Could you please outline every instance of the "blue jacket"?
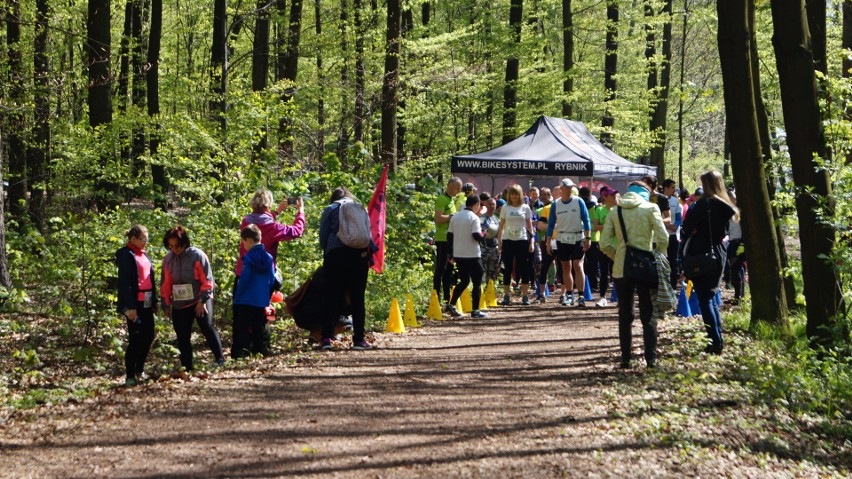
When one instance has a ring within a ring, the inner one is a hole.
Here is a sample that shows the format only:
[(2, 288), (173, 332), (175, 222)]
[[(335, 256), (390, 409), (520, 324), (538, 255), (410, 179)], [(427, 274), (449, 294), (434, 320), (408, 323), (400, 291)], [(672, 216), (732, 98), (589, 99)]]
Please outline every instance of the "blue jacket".
[(242, 257), (243, 270), (238, 282), (234, 298), (234, 304), (262, 307), (270, 305), (270, 297), (275, 278), (273, 270), (274, 259), (266, 250), (263, 244), (257, 244)]

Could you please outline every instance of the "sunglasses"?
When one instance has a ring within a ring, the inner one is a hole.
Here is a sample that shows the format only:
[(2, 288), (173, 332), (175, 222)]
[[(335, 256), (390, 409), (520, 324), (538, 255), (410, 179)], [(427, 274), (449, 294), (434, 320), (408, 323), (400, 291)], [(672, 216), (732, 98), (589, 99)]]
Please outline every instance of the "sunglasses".
[(149, 241), (149, 239), (147, 238), (136, 238), (138, 241), (144, 244), (147, 244)]

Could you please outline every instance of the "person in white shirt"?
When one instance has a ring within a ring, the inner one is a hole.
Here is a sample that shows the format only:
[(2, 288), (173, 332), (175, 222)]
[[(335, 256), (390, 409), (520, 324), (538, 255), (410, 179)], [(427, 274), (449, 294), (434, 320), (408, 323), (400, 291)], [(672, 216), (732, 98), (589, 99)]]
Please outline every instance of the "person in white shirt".
[(481, 229), (480, 218), (480, 200), (478, 196), (472, 195), (466, 198), (465, 209), (452, 216), (448, 230), (449, 259), (457, 266), (459, 273), (459, 282), (454, 289), (447, 311), (453, 316), (458, 317), (462, 315), (455, 307), (463, 291), (473, 282), (472, 301), (475, 309), (471, 314), (471, 318), (488, 318), (487, 314), (481, 312), (478, 308), (481, 297), (481, 285), (483, 276), (480, 243), (485, 237)]
[[(551, 240), (555, 238), (557, 243), (557, 257), (562, 266), (563, 276), (561, 304), (570, 306), (575, 303), (573, 290), (576, 283), (578, 294), (576, 304), (580, 307), (585, 307), (583, 292), (585, 285), (585, 275), (583, 267), (583, 261), (585, 253), (591, 245), (591, 225), (587, 207), (581, 199), (572, 197), (574, 184), (572, 180), (566, 178), (561, 181), (561, 198), (553, 202), (548, 219), (547, 240), (549, 251), (552, 255)], [(572, 266), (575, 273), (572, 277)]]
[(534, 248), (534, 239), (532, 221), (533, 214), (529, 206), (524, 203), (522, 188), (516, 184), (508, 188), (507, 203), (502, 209), (500, 215), (500, 223), (498, 231), (498, 246), (504, 266), (504, 277), (503, 281), (504, 297), (501, 304), (506, 305), (511, 303), (510, 295), (513, 272), (516, 267), (521, 279), (522, 304), (529, 305), (530, 301), (528, 294), (530, 279), (530, 269), (529, 264)]

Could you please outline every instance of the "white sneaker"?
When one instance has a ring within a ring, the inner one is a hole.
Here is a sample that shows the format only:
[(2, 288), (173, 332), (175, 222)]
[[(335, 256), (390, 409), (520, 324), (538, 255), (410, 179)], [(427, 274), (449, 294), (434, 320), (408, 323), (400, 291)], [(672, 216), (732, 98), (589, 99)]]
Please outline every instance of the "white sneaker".
[(602, 298), (597, 302), (596, 303), (596, 307), (601, 308), (603, 308), (607, 306), (608, 304), (608, 302), (606, 298)]

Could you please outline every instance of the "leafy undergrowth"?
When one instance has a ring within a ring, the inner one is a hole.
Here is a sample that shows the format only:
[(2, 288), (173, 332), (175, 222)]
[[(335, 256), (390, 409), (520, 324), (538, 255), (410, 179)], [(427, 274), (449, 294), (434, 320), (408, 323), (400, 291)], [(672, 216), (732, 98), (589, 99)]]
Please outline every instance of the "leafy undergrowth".
[[(79, 401), (87, 397), (100, 395), (112, 388), (122, 387), (124, 378), (123, 351), (126, 344), (126, 331), (119, 320), (107, 327), (99, 328), (100, 333), (85, 335), (58, 317), (42, 315), (7, 314), (0, 317), (0, 424), (16, 413), (39, 406)], [(179, 367), (178, 353), (171, 324), (162, 320), (156, 320), (157, 336), (146, 364), (146, 372), (150, 378), (161, 381), (186, 379), (186, 375)], [(272, 323), (271, 351), (279, 360), (294, 360), (301, 353), (309, 349), (305, 333), (296, 327), (292, 319), (282, 319)], [(194, 375), (204, 377), (212, 368), (213, 359), (202, 335), (195, 333), (193, 337), (196, 371)], [(216, 324), (229, 357), (230, 328), (223, 324)], [(258, 364), (253, 360), (244, 360), (239, 362), (229, 361), (224, 368), (251, 368)]]
[(656, 370), (645, 372), (640, 367), (621, 376), (620, 380), (604, 390), (610, 420), (605, 426), (610, 432), (622, 434), (648, 444), (672, 448), (678, 461), (701, 461), (705, 459), (746, 461), (769, 472), (780, 462), (794, 461), (806, 476), (844, 476), (852, 472), (852, 361), (833, 358), (818, 359), (794, 340), (774, 341), (748, 331), (737, 325), (747, 325), (747, 314), (740, 310), (732, 315), (722, 315), (726, 323), (724, 355), (718, 356), (702, 353), (706, 338), (700, 317), (668, 319), (660, 323), (660, 349), (663, 353)]

